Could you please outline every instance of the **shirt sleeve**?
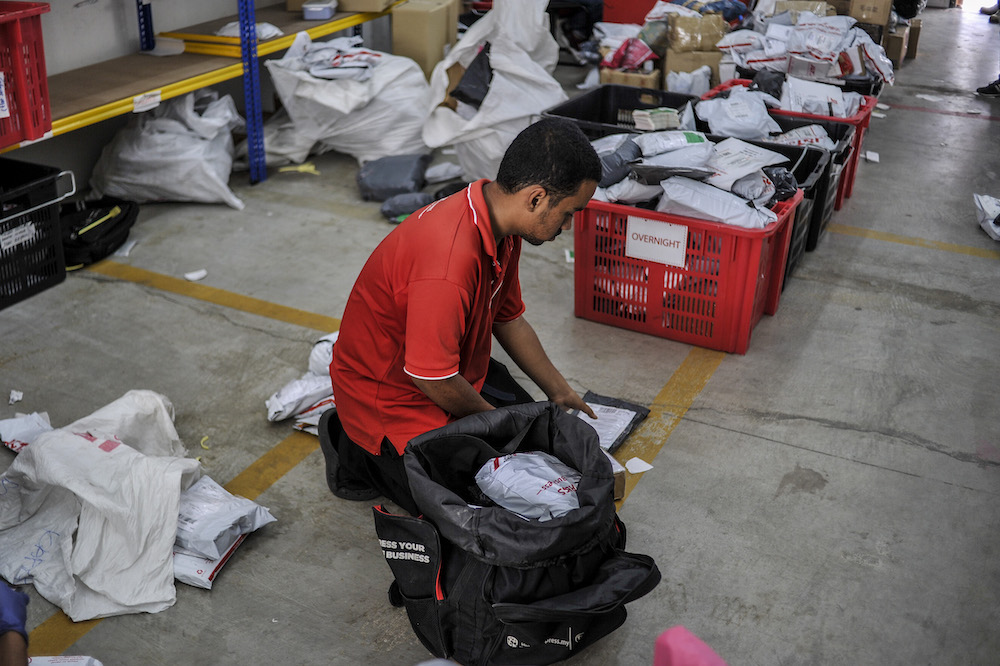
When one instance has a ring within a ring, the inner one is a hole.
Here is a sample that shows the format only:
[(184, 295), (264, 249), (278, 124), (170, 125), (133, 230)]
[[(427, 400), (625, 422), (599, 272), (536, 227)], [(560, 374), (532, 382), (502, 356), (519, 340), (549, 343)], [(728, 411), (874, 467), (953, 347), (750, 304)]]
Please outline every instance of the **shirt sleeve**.
[(405, 340), (404, 371), (410, 376), (419, 379), (446, 379), (459, 373), (461, 341), (471, 307), (471, 299), (468, 293), (457, 285), (444, 279), (425, 279), (410, 283), (408, 291)]

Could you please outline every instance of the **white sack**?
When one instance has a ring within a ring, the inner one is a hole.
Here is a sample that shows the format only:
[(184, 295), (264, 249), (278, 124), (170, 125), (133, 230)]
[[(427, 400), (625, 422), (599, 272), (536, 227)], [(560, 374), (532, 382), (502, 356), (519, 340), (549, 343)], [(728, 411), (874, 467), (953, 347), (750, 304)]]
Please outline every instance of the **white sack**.
[(488, 460), (475, 475), (476, 482), (483, 493), (498, 505), (523, 517), (541, 522), (560, 517), (579, 507), (577, 487), (582, 475), (552, 455), (541, 451), (533, 451), (506, 455)]
[(748, 92), (738, 92), (734, 89), (728, 98), (713, 98), (696, 103), (695, 110), (699, 118), (708, 123), (712, 134), (745, 139), (761, 139), (773, 133), (781, 133), (781, 128), (770, 116), (762, 96)]
[[(265, 154), (265, 162), (267, 166), (278, 166), (303, 163), (310, 154), (324, 152), (321, 150), (313, 151), (318, 146), (317, 141), (299, 130), (283, 107), (263, 123), (262, 131)], [(248, 142), (244, 139), (235, 149), (236, 160), (233, 166), (234, 170), (249, 170), (248, 151)]]
[(681, 177), (675, 177), (661, 182), (664, 193), (657, 206), (657, 211), (703, 220), (714, 221), (752, 229), (760, 229), (777, 220), (777, 215), (769, 209), (758, 209), (750, 206), (746, 200), (708, 184)]
[(232, 130), (243, 127), (244, 122), (237, 112), (233, 99), (227, 95), (220, 98), (217, 91), (202, 89), (181, 97), (166, 101), (150, 111), (133, 115), (128, 123), (103, 150), (93, 172), (90, 183), (95, 197), (110, 196), (143, 203), (157, 201), (190, 201), (206, 203), (224, 203), (241, 211), (245, 205), (228, 187), (234, 152)]
[(321, 142), (324, 146), (354, 156), (361, 163), (390, 155), (424, 153), (428, 151), (420, 136), (426, 112), (428, 87), (421, 68), (411, 59), (378, 52), (378, 63), (372, 70), (371, 77), (365, 81), (346, 79), (329, 80), (315, 77), (308, 72), (307, 54), (314, 45), (306, 32), (297, 34), (295, 41), (283, 58), (265, 62), (278, 94), (296, 129), (306, 138)]
[(1000, 199), (995, 198), (987, 195), (974, 194), (974, 202), (976, 206), (978, 220), (981, 227), (993, 240), (1000, 241)]
[(231, 494), (208, 476), (202, 476), (199, 480), (181, 494), (176, 530), (175, 551), (215, 560), (220, 558), (237, 540), (241, 535), (250, 533), (276, 520), (266, 508), (248, 499)]
[[(561, 86), (551, 75), (558, 57), (558, 46), (548, 31), (547, 1), (543, 0), (523, 0), (519, 2), (501, 2), (469, 28), (459, 42), (433, 70), (430, 80), (429, 116), (423, 128), (423, 141), (431, 148), (453, 145), (467, 181), (482, 178), (495, 179), (500, 162), (507, 148), (516, 136), (532, 122), (534, 116), (568, 99)], [(490, 42), (489, 60), (494, 75), (479, 110), (466, 118), (442, 104), (449, 91), (448, 69), (457, 62), (467, 69), (485, 42)]]
[(185, 454), (172, 422), (172, 406), (165, 397), (150, 391), (131, 391), (118, 400), (62, 429), (43, 434), (17, 457), (0, 479), (6, 494), (0, 505), (0, 576), (15, 584), (33, 583), (37, 591), (75, 621), (134, 612), (159, 612), (175, 603), (172, 554), (181, 492), (198, 478), (199, 462), (181, 457)]

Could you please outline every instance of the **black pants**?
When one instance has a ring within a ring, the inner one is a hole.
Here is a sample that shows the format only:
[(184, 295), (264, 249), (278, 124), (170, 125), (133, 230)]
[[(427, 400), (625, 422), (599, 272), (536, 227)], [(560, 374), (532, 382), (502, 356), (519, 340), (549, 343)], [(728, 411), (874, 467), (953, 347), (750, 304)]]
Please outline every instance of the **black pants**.
[[(339, 484), (369, 486), (414, 516), (421, 513), (411, 495), (402, 457), (388, 439), (382, 439), (380, 455), (374, 455), (349, 439), (339, 424), (339, 420), (334, 420), (335, 427), (339, 429), (336, 440), (339, 459), (337, 478)], [(504, 365), (491, 358), (486, 379), (481, 394), (484, 399), (495, 407), (533, 402), (532, 398), (513, 378)]]

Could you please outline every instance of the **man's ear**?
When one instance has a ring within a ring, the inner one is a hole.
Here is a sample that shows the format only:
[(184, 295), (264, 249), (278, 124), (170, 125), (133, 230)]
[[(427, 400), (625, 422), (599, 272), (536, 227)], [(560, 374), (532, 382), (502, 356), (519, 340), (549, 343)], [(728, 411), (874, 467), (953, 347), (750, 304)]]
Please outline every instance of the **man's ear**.
[(540, 186), (533, 186), (526, 188), (527, 202), (528, 209), (533, 212), (539, 209), (539, 206), (543, 205), (547, 196), (547, 192), (545, 188)]

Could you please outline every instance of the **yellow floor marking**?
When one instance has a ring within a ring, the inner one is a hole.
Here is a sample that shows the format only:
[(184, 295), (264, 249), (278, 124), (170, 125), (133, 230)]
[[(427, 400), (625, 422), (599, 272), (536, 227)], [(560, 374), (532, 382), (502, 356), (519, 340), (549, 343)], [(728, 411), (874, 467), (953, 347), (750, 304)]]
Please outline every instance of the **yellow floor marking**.
[(340, 319), (313, 313), (242, 295), (206, 285), (149, 271), (139, 268), (106, 260), (89, 266), (86, 270), (110, 277), (143, 285), (237, 310), (324, 332), (331, 332), (339, 329)]
[(99, 619), (90, 620), (74, 623), (61, 609), (30, 632), (28, 651), (30, 657), (60, 655), (103, 620)]
[(907, 245), (939, 250), (983, 258), (992, 259), (1000, 259), (1000, 251), (978, 248), (902, 235), (865, 229), (858, 227), (831, 222), (828, 226), (828, 230), (835, 233), (890, 242)]
[[(623, 464), (634, 456), (651, 463), (718, 367), (727, 354), (693, 346), (685, 359), (653, 401), (649, 416), (637, 430), (614, 455)], [(619, 509), (643, 474), (627, 474), (625, 497), (617, 503)]]
[(224, 486), (229, 492), (254, 500), (319, 447), (319, 441), (317, 437), (301, 431), (295, 431), (276, 446), (259, 458), (242, 472)]
[[(296, 430), (281, 442), (258, 459), (224, 486), (229, 492), (254, 500), (319, 447), (318, 437)], [(50, 656), (62, 654), (103, 620), (97, 619), (75, 623), (61, 609), (29, 633), (29, 656)]]

